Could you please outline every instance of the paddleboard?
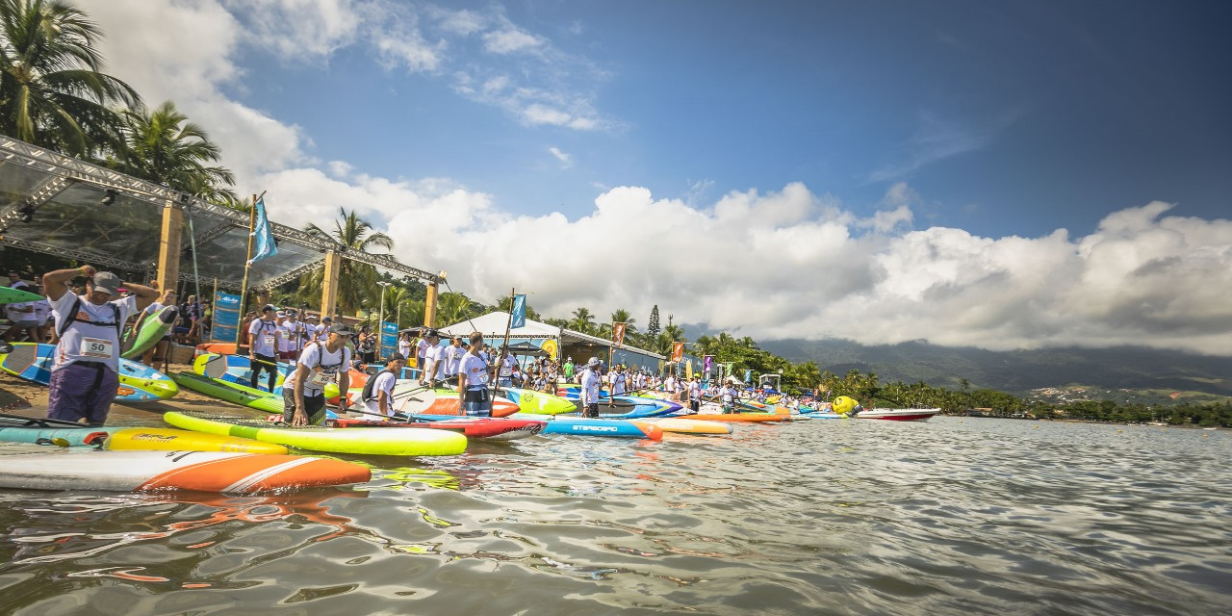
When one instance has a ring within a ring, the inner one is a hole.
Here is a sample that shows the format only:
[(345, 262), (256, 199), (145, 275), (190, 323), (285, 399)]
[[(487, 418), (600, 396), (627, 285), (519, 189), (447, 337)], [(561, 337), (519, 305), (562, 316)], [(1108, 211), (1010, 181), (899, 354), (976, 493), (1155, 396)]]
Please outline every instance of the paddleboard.
[[(393, 399), (393, 412), (410, 415), (465, 416), (465, 410), (459, 402), (457, 390), (439, 388), (430, 390), (418, 385), (415, 380), (399, 380), (395, 385)], [(520, 411), (518, 405), (504, 398), (494, 398), (492, 402), (491, 415), (494, 418), (506, 417)], [(363, 408), (367, 410), (367, 406), (361, 406), (362, 389), (352, 388), (348, 393), (348, 401), (353, 408)]]
[[(123, 403), (144, 402), (172, 398), (178, 391), (178, 385), (168, 377), (150, 367), (125, 359), (120, 359), (119, 389), (115, 401)], [(55, 350), (55, 345), (27, 343), (15, 343), (13, 352), (6, 354), (0, 354), (0, 369), (26, 380), (43, 385), (49, 385)]]
[(717, 422), (684, 418), (662, 418), (652, 422), (664, 432), (703, 435), (723, 435), (733, 433), (733, 426), (729, 423)]
[(577, 404), (573, 401), (546, 393), (523, 389), (502, 387), (499, 391), (500, 395), (517, 404), (520, 412), (544, 415), (555, 415), (565, 413), (574, 412), (578, 410)]
[(0, 450), (0, 488), (44, 490), (95, 490), (137, 492), (162, 491), (190, 491), (245, 494), (364, 483), (370, 479), (369, 468), (340, 460), (300, 456), (217, 452), (95, 451), (88, 448), (52, 448), (22, 445), (4, 445)]
[(35, 302), (44, 298), (40, 295), (19, 289), (15, 289), (8, 287), (0, 287), (0, 305), (18, 303)]
[[(247, 356), (237, 355), (205, 354), (197, 356), (194, 360), (192, 368), (194, 373), (214, 379), (221, 380), (249, 387), (251, 383), (252, 369), (251, 361)], [(274, 390), (270, 393), (281, 394), (283, 382), (293, 368), (293, 364), (278, 362), (275, 367), (277, 372)], [(268, 374), (263, 372), (257, 382), (257, 389), (268, 392)]]
[(436, 415), (416, 417), (413, 422), (387, 421), (376, 418), (338, 418), (332, 421), (334, 426), (342, 428), (367, 427), (378, 428), (393, 428), (408, 427), (462, 431), (468, 438), (490, 440), (511, 440), (529, 437), (539, 433), (543, 428), (545, 421), (499, 418), (460, 417)]
[(177, 372), (171, 376), (179, 386), (216, 399), (233, 403), (266, 413), (281, 413), (285, 410), (282, 395), (252, 389), (238, 384), (209, 378), (198, 374), (187, 372)]
[(147, 350), (153, 347), (171, 330), (178, 315), (178, 308), (174, 306), (166, 306), (154, 314), (143, 319), (140, 330), (136, 333), (131, 348), (122, 354), (123, 358), (131, 359), (139, 357)]
[(289, 452), (285, 446), (236, 437), (223, 436), (166, 428), (120, 427), (87, 428), (83, 427), (75, 428), (0, 427), (0, 442), (18, 442), (67, 446), (94, 446), (109, 450), (212, 451), (239, 453), (284, 454)]
[(681, 416), (685, 419), (737, 423), (774, 422), (789, 421), (792, 417), (789, 415), (766, 413), (743, 413), (717, 414), (696, 414)]
[[(585, 436), (618, 437), (629, 438), (646, 438), (658, 441), (663, 439), (663, 431), (653, 423), (637, 420), (601, 419), (555, 416), (546, 422), (541, 434), (563, 434)], [(520, 414), (514, 418), (532, 418), (534, 414)]]
[(246, 419), (225, 415), (190, 411), (164, 413), (164, 420), (175, 427), (207, 433), (242, 437), (318, 452), (376, 455), (404, 455), (411, 456), (454, 455), (464, 452), (468, 439), (458, 432), (417, 428), (393, 430), (381, 428), (350, 428), (340, 429), (317, 426), (294, 428), (287, 426), (271, 427), (265, 419)]

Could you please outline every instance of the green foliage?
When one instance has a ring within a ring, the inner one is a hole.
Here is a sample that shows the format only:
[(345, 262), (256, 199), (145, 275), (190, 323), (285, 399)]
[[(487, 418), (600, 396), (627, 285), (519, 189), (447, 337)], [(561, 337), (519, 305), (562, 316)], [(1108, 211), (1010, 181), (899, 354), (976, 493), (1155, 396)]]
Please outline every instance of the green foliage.
[(224, 167), (207, 165), (221, 158), (221, 149), (210, 141), (205, 131), (199, 126), (188, 121), (186, 116), (177, 111), (173, 103), (168, 101), (151, 111), (141, 107), (123, 112), (125, 142), (114, 153), (110, 166), (124, 173), (141, 178), (217, 203), (233, 203), (239, 200), (230, 188), (234, 183), (234, 174)]
[(659, 309), (656, 303), (653, 307), (647, 323), (646, 334), (649, 339), (654, 339), (658, 337), (661, 331)]

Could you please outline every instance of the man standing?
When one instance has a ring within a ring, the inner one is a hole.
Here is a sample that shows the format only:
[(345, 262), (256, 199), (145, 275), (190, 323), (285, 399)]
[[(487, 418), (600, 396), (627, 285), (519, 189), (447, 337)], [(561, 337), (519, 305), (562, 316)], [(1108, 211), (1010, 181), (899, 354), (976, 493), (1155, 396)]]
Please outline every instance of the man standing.
[[(43, 280), (55, 314), (59, 338), (50, 380), (48, 418), (76, 422), (84, 420), (92, 426), (104, 425), (119, 387), (120, 330), (131, 314), (145, 308), (157, 296), (155, 289), (132, 283), (123, 285), (133, 294), (120, 298), (121, 279), (111, 272), (100, 272), (87, 265), (79, 268), (59, 270), (45, 274)], [(85, 296), (81, 297), (69, 290), (68, 283), (78, 275), (88, 277)]]
[[(336, 383), (341, 393), (349, 390), (349, 368), (351, 361), (351, 353), (346, 341), (352, 331), (341, 325), (331, 331), (326, 343), (315, 343), (305, 348), (294, 370), (284, 383), (283, 392), (284, 410), (283, 421), (293, 426), (316, 425), (323, 423), (326, 416), (324, 390), (327, 384)], [(349, 404), (346, 395), (342, 395), (339, 402), (339, 412), (345, 412)]]
[(456, 385), (456, 379), (460, 369), (460, 363), (467, 350), (461, 344), (461, 337), (455, 335), (450, 338), (450, 346), (445, 349), (446, 354), (445, 375), (445, 381)]
[(575, 374), (575, 366), (571, 357), (568, 357), (564, 366), (564, 375), (567, 383), (573, 383)]
[(416, 350), (417, 360), (416, 367), (419, 371), (419, 385), (426, 385), (428, 375), (427, 374), (426, 356), (429, 346), (428, 342), (425, 334), (420, 337), (417, 343)]
[(738, 393), (731, 379), (728, 379), (718, 393), (721, 401), (722, 414), (729, 414), (734, 412), (735, 403)]
[(583, 417), (599, 418), (599, 400), (601, 384), (601, 378), (599, 374), (601, 363), (597, 357), (591, 357), (588, 362), (586, 370), (581, 373), (581, 404)]
[(699, 377), (695, 375), (690, 382), (688, 390), (688, 396), (689, 406), (693, 413), (700, 413), (701, 388), (699, 378)]
[(371, 399), (365, 397), (363, 402), (369, 411), (389, 418), (393, 417), (394, 412), (393, 405), (393, 394), (397, 378), (405, 364), (405, 356), (395, 352), (386, 359), (385, 368), (373, 378), (373, 387), (364, 389), (371, 392)]
[(425, 361), (427, 362), (425, 370), (427, 385), (431, 387), (435, 387), (436, 383), (444, 378), (444, 350), (439, 344), (440, 340), (439, 333), (434, 330), (428, 333), (427, 338), (429, 346), (425, 354)]
[(316, 342), (323, 343), (327, 342), (329, 333), (332, 325), (332, 318), (328, 316), (322, 316), (320, 324), (316, 326), (314, 333), (314, 339)]
[(250, 386), (255, 389), (261, 372), (268, 371), (268, 392), (274, 392), (278, 372), (277, 367), (277, 350), (280, 344), (281, 333), (275, 319), (275, 308), (271, 305), (264, 305), (260, 318), (253, 321), (249, 327), (250, 343), (249, 355), (251, 368)]
[(298, 320), (297, 312), (293, 309), (287, 309), (286, 318), (280, 326), (280, 332), (281, 336), (279, 352), (280, 359), (291, 362), (296, 362), (303, 347), (306, 337), (303, 323)]
[(480, 355), (483, 345), (483, 335), (479, 332), (473, 332), (469, 338), (469, 347), (462, 359), (459, 366), (458, 391), (460, 400), (463, 405), (467, 416), (484, 417), (491, 417), (492, 395), (488, 388), (490, 377), (488, 364)]
[[(11, 352), (10, 344), (20, 333), (25, 332), (32, 342), (40, 342), (37, 332), (37, 319), (34, 302), (21, 302), (5, 305), (6, 316), (12, 323), (4, 337), (4, 344), (5, 352)], [(20, 275), (16, 272), (9, 272), (10, 288), (31, 292), (30, 286), (24, 281), (20, 279)]]
[(501, 349), (501, 353), (497, 360), (498, 372), (498, 385), (501, 387), (513, 387), (513, 377), (519, 372), (517, 360), (509, 352), (507, 346), (502, 345)]

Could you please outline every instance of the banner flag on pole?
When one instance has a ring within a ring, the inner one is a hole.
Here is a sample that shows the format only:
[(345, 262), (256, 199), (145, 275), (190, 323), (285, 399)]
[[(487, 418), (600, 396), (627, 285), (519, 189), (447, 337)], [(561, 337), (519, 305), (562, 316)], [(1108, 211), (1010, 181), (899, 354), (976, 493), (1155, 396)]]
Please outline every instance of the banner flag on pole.
[(711, 378), (712, 365), (714, 356), (710, 355), (705, 355), (703, 358), (703, 366), (704, 378), (708, 380)]
[(248, 264), (251, 265), (260, 259), (278, 254), (276, 243), (271, 231), (263, 197), (255, 200), (256, 220), (255, 226), (251, 234), (255, 237), (256, 250)]
[(622, 347), (625, 335), (626, 326), (626, 322), (613, 322), (613, 342), (618, 347)]
[(512, 315), (511, 328), (520, 328), (526, 325), (526, 294), (518, 294), (514, 296), (512, 307)]
[(685, 343), (683, 342), (673, 342), (672, 361), (674, 363), (680, 363), (683, 358)]

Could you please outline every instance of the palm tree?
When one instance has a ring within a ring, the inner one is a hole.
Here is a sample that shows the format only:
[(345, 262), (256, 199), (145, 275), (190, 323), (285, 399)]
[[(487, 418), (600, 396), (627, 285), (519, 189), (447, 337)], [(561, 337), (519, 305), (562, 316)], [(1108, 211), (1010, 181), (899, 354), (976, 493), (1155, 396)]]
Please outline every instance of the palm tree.
[[(384, 233), (374, 232), (370, 223), (358, 217), (355, 211), (348, 212), (340, 207), (340, 219), (335, 221), (333, 233), (328, 233), (311, 222), (304, 230), (310, 234), (337, 242), (345, 248), (371, 253), (373, 248), (393, 249), (393, 240)], [(339, 277), (338, 303), (343, 311), (351, 312), (359, 308), (365, 299), (374, 295), (378, 273), (374, 266), (343, 259)], [(301, 277), (301, 295), (320, 297), (323, 281), (324, 269), (317, 269)]]
[(187, 121), (187, 117), (176, 110), (174, 103), (167, 101), (151, 112), (142, 106), (122, 113), (125, 123), (125, 146), (115, 151), (116, 165), (120, 171), (176, 189), (213, 202), (232, 203), (239, 200), (228, 187), (234, 185), (234, 173), (223, 167), (206, 165), (221, 159), (221, 148), (209, 141), (207, 133), (199, 126)]
[(139, 103), (140, 98), (134, 90), (122, 81), (100, 72), (103, 62), (95, 45), (102, 32), (82, 12), (64, 0), (0, 0), (0, 132), (33, 144), (79, 156), (94, 154), (104, 147), (118, 145), (122, 118), (110, 105), (129, 107)]
[(451, 292), (440, 293), (438, 300), (438, 325), (444, 327), (459, 323), (474, 317), (476, 303), (464, 294)]
[(581, 333), (592, 334), (595, 330), (594, 317), (586, 307), (578, 307), (573, 314), (573, 319), (570, 320), (569, 328)]

